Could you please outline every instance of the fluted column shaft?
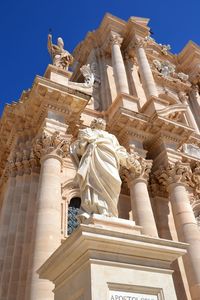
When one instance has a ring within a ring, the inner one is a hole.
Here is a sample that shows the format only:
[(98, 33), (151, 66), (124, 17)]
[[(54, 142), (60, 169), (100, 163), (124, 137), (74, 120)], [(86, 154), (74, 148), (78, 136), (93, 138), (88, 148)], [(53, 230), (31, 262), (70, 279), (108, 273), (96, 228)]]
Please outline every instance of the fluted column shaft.
[(53, 299), (53, 295), (52, 291), (53, 287), (53, 284), (46, 280), (39, 279), (39, 275), (35, 272), (56, 249), (60, 245), (61, 239), (60, 227), (61, 213), (61, 183), (60, 179), (61, 165), (61, 160), (60, 156), (56, 155), (49, 154), (44, 156), (41, 160), (41, 169), (39, 181), (38, 196), (37, 195), (38, 201), (37, 218), (36, 225), (35, 244), (33, 264), (33, 272), (31, 286), (31, 292), (30, 299), (32, 300), (39, 299), (43, 300), (47, 300)]
[(156, 86), (151, 69), (143, 46), (142, 42), (136, 42), (135, 47), (135, 51), (139, 67), (139, 73), (140, 71), (141, 80), (148, 100), (151, 96), (158, 97), (158, 92)]
[(182, 237), (184, 242), (186, 242), (189, 244), (188, 251), (188, 256), (185, 260), (186, 266), (186, 271), (188, 275), (188, 279), (190, 282), (190, 287), (193, 300), (199, 299), (200, 291), (200, 232), (196, 221), (194, 215), (189, 199), (187, 191), (185, 185), (180, 182), (178, 183), (171, 183), (168, 188), (169, 190), (173, 213), (178, 232)]
[(129, 185), (131, 198), (131, 203), (133, 215), (135, 216), (137, 225), (142, 226), (142, 233), (149, 236), (158, 237), (158, 234), (153, 212), (149, 195), (147, 186), (149, 177), (149, 174), (151, 170), (152, 164), (152, 160), (146, 160), (138, 155), (137, 153), (131, 150), (132, 161), (134, 161), (135, 167), (130, 169), (127, 174), (127, 180)]
[(112, 64), (113, 68), (114, 76), (117, 92), (117, 94), (126, 93), (124, 94), (129, 94), (129, 90), (127, 77), (123, 59), (120, 47), (122, 40), (120, 37), (120, 36), (115, 35), (111, 37), (111, 44), (112, 60)]
[(158, 234), (156, 225), (154, 217), (150, 200), (147, 187), (147, 182), (145, 179), (141, 178), (137, 178), (137, 179), (131, 181), (130, 184), (130, 188), (131, 200), (132, 210), (136, 212), (136, 217), (138, 225), (142, 226), (142, 233), (149, 236), (158, 237)]
[(12, 219), (11, 218), (13, 212), (14, 202), (14, 197), (16, 185), (16, 179), (14, 176), (10, 176), (8, 180), (7, 187), (7, 192), (4, 199), (2, 210), (0, 228), (0, 245), (1, 243), (0, 252), (0, 297), (2, 300), (4, 296), (3, 294), (5, 290), (4, 283), (4, 277), (5, 279), (4, 271), (5, 267), (7, 250), (9, 234), (9, 230), (10, 224)]
[[(193, 186), (195, 191), (195, 180), (193, 183), (193, 175), (189, 164), (178, 161), (177, 162), (168, 164), (169, 165), (165, 168), (162, 167), (154, 173), (155, 177), (158, 181), (160, 185), (167, 188), (172, 207), (172, 210), (177, 231), (178, 236), (180, 240), (189, 244), (188, 246), (187, 253), (183, 258), (184, 262), (190, 290), (192, 298), (192, 300), (198, 300), (200, 293), (200, 232), (190, 203), (190, 199), (187, 190), (189, 185), (191, 189)], [(198, 172), (199, 168), (197, 167), (193, 172)]]
[(28, 299), (28, 295), (27, 297), (25, 296), (26, 290), (29, 291), (30, 285), (29, 287), (28, 274), (30, 277), (30, 271), (32, 260), (32, 245), (31, 241), (33, 241), (33, 233), (34, 223), (36, 212), (36, 201), (38, 185), (39, 178), (39, 174), (33, 169), (31, 173), (31, 177), (30, 188), (29, 194), (26, 200), (27, 200), (28, 204), (26, 216), (26, 223), (24, 231), (24, 246), (22, 252), (22, 261), (21, 266), (19, 272), (19, 279), (20, 285), (18, 285), (18, 288), (16, 292), (16, 299), (20, 300), (24, 299)]

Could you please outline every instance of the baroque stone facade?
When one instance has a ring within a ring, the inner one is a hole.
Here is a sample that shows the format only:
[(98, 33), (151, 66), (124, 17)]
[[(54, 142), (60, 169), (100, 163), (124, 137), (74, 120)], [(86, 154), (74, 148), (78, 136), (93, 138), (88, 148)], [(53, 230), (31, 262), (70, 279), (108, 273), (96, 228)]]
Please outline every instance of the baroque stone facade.
[[(47, 300), (54, 299), (54, 285), (44, 275), (40, 279), (37, 271), (52, 253), (62, 244), (67, 253), (70, 246), (68, 232), (72, 232), (73, 220), (81, 209), (79, 185), (74, 180), (77, 168), (70, 148), (76, 140), (79, 131), (88, 128), (93, 118), (103, 118), (106, 122), (106, 130), (116, 137), (133, 159), (134, 168), (121, 167), (120, 172), (122, 183), (117, 209), (120, 225), (121, 219), (136, 222), (134, 234), (138, 235), (138, 241), (160, 247), (166, 243), (171, 250), (173, 242), (182, 242), (187, 244), (187, 252), (182, 258), (162, 256), (161, 252), (148, 256), (149, 262), (157, 257), (159, 263), (153, 267), (158, 267), (161, 261), (173, 261), (170, 267), (173, 271), (173, 282), (175, 293), (170, 295), (163, 286), (163, 292), (152, 292), (155, 282), (142, 290), (141, 295), (148, 292), (155, 299), (200, 300), (200, 116), (200, 47), (190, 41), (178, 55), (171, 54), (169, 45), (161, 45), (150, 36), (149, 19), (132, 17), (126, 22), (107, 13), (97, 30), (88, 33), (85, 39), (75, 49), (72, 55), (64, 49), (64, 43), (60, 37), (57, 45), (52, 44), (52, 36), (48, 36), (48, 50), (52, 57), (52, 63), (48, 67), (43, 77), (36, 76), (32, 88), (23, 92), (19, 101), (5, 106), (0, 125), (1, 146), (0, 151), (0, 206), (1, 210), (0, 229), (1, 238), (0, 265), (0, 300)], [(99, 299), (86, 296), (74, 295), (72, 299)], [(106, 233), (97, 228), (95, 234), (100, 237)], [(73, 73), (67, 68), (75, 61)], [(124, 236), (120, 236), (122, 243), (127, 243)], [(70, 260), (75, 261), (74, 257), (69, 253)], [(137, 253), (137, 245), (133, 244), (133, 248)], [(67, 299), (59, 295), (58, 300)], [(129, 234), (128, 224), (124, 226)], [(109, 299), (115, 299), (111, 292)], [(74, 247), (74, 255), (78, 255)], [(124, 290), (124, 298), (128, 292)], [(97, 217), (94, 222), (100, 222)], [(69, 231), (68, 220), (71, 226)]]

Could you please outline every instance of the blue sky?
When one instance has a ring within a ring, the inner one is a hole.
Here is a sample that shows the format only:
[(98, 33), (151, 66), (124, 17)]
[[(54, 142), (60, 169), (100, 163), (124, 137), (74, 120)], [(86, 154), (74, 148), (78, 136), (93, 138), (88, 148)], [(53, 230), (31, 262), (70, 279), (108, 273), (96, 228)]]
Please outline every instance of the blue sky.
[(1, 61), (0, 74), (0, 115), (5, 104), (18, 100), (23, 90), (31, 87), (34, 78), (37, 74), (43, 75), (50, 60), (46, 47), (48, 30), (52, 27), (54, 42), (58, 36), (62, 36), (65, 42), (65, 48), (71, 52), (78, 43), (83, 39), (87, 32), (96, 29), (100, 23), (105, 13), (109, 12), (127, 21), (130, 16), (137, 16), (151, 18), (150, 25), (153, 35), (157, 42), (171, 45), (173, 53), (178, 53), (190, 39), (200, 45), (200, 0), (130, 0), (69, 0), (62, 0), (58, 1), (48, 0), (0, 0), (0, 37), (1, 41), (0, 54)]

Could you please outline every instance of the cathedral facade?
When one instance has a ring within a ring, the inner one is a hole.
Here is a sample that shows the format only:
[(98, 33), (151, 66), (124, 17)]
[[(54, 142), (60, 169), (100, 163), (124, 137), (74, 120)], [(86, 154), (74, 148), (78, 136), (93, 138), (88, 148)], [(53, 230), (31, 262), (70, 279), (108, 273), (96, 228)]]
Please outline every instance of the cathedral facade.
[[(81, 218), (77, 216), (82, 209), (82, 196), (80, 187), (75, 179), (78, 163), (72, 152), (80, 131), (90, 127), (91, 120), (101, 118), (106, 122), (106, 131), (116, 137), (120, 144), (140, 167), (138, 172), (133, 168), (120, 167), (119, 173), (122, 184), (115, 212), (107, 221), (109, 230), (102, 233), (96, 216), (97, 227), (95, 232), (96, 236), (109, 235), (109, 241), (119, 233), (118, 242), (124, 245), (126, 255), (119, 249), (108, 247), (111, 254), (105, 254), (105, 249), (98, 255), (98, 260), (126, 264), (131, 264), (132, 251), (138, 255), (134, 259), (135, 270), (151, 268), (152, 274), (157, 274), (159, 268), (173, 279), (165, 279), (159, 275), (150, 281), (144, 275), (144, 283), (138, 279), (140, 275), (130, 267), (123, 273), (127, 280), (115, 287), (117, 280), (109, 279), (107, 298), (102, 294), (101, 299), (118, 300), (138, 299), (181, 300), (200, 300), (200, 47), (190, 41), (178, 55), (172, 54), (169, 45), (158, 44), (150, 35), (149, 20), (144, 18), (131, 17), (127, 22), (107, 13), (97, 30), (88, 33), (83, 41), (75, 49), (72, 55), (64, 49), (64, 42), (59, 37), (57, 45), (53, 45), (51, 34), (48, 38), (48, 49), (53, 60), (42, 77), (37, 75), (30, 90), (23, 92), (19, 101), (5, 106), (0, 125), (1, 146), (0, 151), (0, 206), (1, 210), (0, 227), (1, 238), (0, 247), (0, 300), (53, 300), (55, 295), (55, 300), (100, 300), (96, 294), (84, 290), (84, 284), (77, 292), (74, 282), (63, 297), (61, 291), (61, 271), (45, 271), (51, 263), (51, 257), (46, 268), (38, 270), (52, 254), (63, 255), (59, 249), (68, 249), (74, 245), (74, 253), (70, 252), (68, 260), (74, 263), (65, 267), (72, 273), (78, 270), (77, 262), (82, 257), (77, 251), (79, 230), (91, 231), (90, 225), (85, 225), (80, 229)], [(87, 253), (94, 253), (90, 259), (97, 259), (95, 255), (100, 249), (96, 245)], [(131, 243), (124, 240), (126, 235), (134, 235), (132, 250)], [(134, 284), (128, 279), (138, 274)], [(113, 294), (115, 289), (122, 292), (119, 297)], [(130, 232), (129, 224), (134, 224), (134, 232)], [(113, 266), (107, 263), (108, 273)], [(73, 63), (73, 73), (68, 67)], [(108, 235), (112, 227), (115, 233)], [(116, 251), (116, 258), (110, 255)], [(124, 237), (120, 225), (124, 228)], [(143, 242), (149, 245), (141, 247)], [(132, 271), (133, 275), (125, 275)], [(80, 276), (74, 275), (78, 281)]]

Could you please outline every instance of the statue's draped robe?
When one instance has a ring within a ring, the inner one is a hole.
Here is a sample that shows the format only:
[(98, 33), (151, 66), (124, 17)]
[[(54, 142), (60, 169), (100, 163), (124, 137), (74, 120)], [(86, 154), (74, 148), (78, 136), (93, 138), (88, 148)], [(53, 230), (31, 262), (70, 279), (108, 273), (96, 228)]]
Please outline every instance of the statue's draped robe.
[(76, 175), (80, 189), (82, 202), (82, 208), (87, 212), (92, 213), (109, 214), (114, 216), (118, 216), (117, 207), (118, 198), (120, 193), (121, 181), (119, 174), (119, 169), (120, 165), (127, 166), (127, 153), (124, 147), (120, 146), (115, 136), (103, 130), (102, 130), (88, 128), (80, 131), (78, 140), (74, 145), (74, 152), (81, 157)]

